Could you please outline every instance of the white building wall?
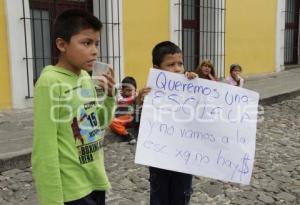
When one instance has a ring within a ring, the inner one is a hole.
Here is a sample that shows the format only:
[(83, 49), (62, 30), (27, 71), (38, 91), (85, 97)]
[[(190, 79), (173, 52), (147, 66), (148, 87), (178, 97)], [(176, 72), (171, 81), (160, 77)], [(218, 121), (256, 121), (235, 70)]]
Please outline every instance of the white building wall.
[[(6, 0), (6, 8), (8, 31), (8, 43), (9, 51), (10, 71), (12, 95), (12, 104), (13, 108), (25, 108), (32, 107), (32, 99), (25, 98), (28, 96), (28, 82), (29, 82), (30, 95), (33, 96), (33, 73), (31, 61), (28, 61), (28, 72), (27, 74), (26, 61), (24, 58), (26, 55), (24, 29), (24, 20), (20, 19), (23, 17), (23, 9), (22, 0)], [(30, 21), (26, 20), (27, 49), (30, 53), (29, 56), (33, 56), (31, 54), (32, 50), (31, 45), (31, 38)], [(24, 8), (27, 15), (29, 12), (29, 7), (28, 0), (25, 0)], [(27, 83), (27, 76), (29, 78)]]
[(285, 5), (285, 0), (277, 0), (277, 16), (276, 23), (277, 21), (276, 30), (276, 72), (278, 72), (284, 70), (284, 39), (285, 21), (285, 9), (286, 3)]
[(174, 43), (180, 47), (182, 47), (182, 34), (181, 36), (182, 28), (182, 13), (181, 9), (182, 1), (180, 0), (170, 0), (170, 26), (170, 40)]

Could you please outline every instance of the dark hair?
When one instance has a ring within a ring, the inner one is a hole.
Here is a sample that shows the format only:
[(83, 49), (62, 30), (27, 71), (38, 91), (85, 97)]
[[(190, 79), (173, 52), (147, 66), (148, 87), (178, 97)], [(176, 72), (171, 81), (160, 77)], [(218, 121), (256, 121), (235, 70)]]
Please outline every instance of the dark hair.
[(240, 71), (242, 71), (242, 67), (238, 64), (232, 64), (230, 67), (230, 72), (231, 72), (235, 69), (233, 68), (237, 68), (236, 67), (240, 69)]
[(175, 44), (169, 41), (164, 41), (159, 43), (153, 48), (152, 53), (152, 64), (158, 66), (161, 64), (165, 56), (169, 54), (173, 54), (182, 53), (181, 49)]
[(201, 61), (197, 67), (196, 70), (196, 72), (199, 76), (201, 78), (209, 79), (209, 77), (204, 75), (202, 72), (201, 67), (203, 66), (207, 66), (211, 68), (211, 74), (215, 79), (216, 77), (216, 75), (212, 61), (208, 59), (204, 59), (206, 60)]
[(121, 83), (122, 83), (122, 88), (127, 87), (125, 86), (131, 85), (135, 87), (136, 90), (137, 86), (136, 81), (133, 77), (130, 76), (128, 76), (124, 78)]
[(61, 38), (67, 42), (70, 42), (70, 40), (72, 36), (77, 34), (81, 31), (85, 29), (92, 29), (95, 31), (100, 31), (102, 27), (102, 22), (90, 13), (84, 10), (78, 9), (70, 9), (61, 13), (56, 19), (54, 23), (54, 43), (57, 38)]

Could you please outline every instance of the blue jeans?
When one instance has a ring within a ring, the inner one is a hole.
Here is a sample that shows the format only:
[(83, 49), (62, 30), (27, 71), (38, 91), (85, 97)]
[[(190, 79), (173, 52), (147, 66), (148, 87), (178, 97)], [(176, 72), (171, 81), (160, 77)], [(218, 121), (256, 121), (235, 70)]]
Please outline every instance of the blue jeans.
[(150, 175), (150, 205), (188, 205), (190, 200), (191, 194), (193, 193), (192, 184), (192, 180), (193, 176), (189, 174), (182, 173), (151, 167), (149, 167)]

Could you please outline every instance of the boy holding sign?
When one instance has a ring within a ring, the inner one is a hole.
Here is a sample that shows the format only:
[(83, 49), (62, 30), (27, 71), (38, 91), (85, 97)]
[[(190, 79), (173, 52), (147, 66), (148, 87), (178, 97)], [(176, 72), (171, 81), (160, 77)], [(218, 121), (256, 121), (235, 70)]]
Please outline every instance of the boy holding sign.
[[(151, 167), (149, 168), (150, 174), (150, 205), (186, 205), (190, 202), (190, 197), (193, 191), (191, 185), (192, 187), (192, 175), (173, 171)], [(165, 41), (158, 44), (153, 48), (152, 53), (152, 59), (153, 67), (159, 69), (166, 71), (183, 74), (184, 70), (182, 52), (178, 46), (173, 43), (168, 41)], [(185, 76), (189, 79), (197, 78), (199, 76), (195, 73), (191, 72), (185, 72)]]

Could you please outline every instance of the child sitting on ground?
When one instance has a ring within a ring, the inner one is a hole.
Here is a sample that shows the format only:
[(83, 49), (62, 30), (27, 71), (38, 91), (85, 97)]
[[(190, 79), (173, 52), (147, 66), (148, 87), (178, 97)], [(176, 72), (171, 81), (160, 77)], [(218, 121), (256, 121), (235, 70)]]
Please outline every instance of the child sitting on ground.
[(241, 66), (238, 64), (232, 64), (230, 67), (230, 75), (227, 79), (226, 77), (225, 83), (229, 83), (228, 84), (240, 87), (243, 87), (244, 83), (244, 79), (240, 76), (240, 74), (242, 70)]
[(129, 128), (133, 128), (134, 130), (135, 114), (135, 107), (141, 103), (141, 91), (139, 95), (136, 95), (136, 87), (137, 89), (136, 81), (133, 77), (127, 76), (122, 80), (121, 85), (121, 97), (117, 102), (117, 108), (115, 113), (115, 117), (112, 122), (110, 126), (111, 129), (120, 136), (128, 140), (129, 144), (135, 144), (136, 142), (137, 132), (132, 132), (127, 129)]

